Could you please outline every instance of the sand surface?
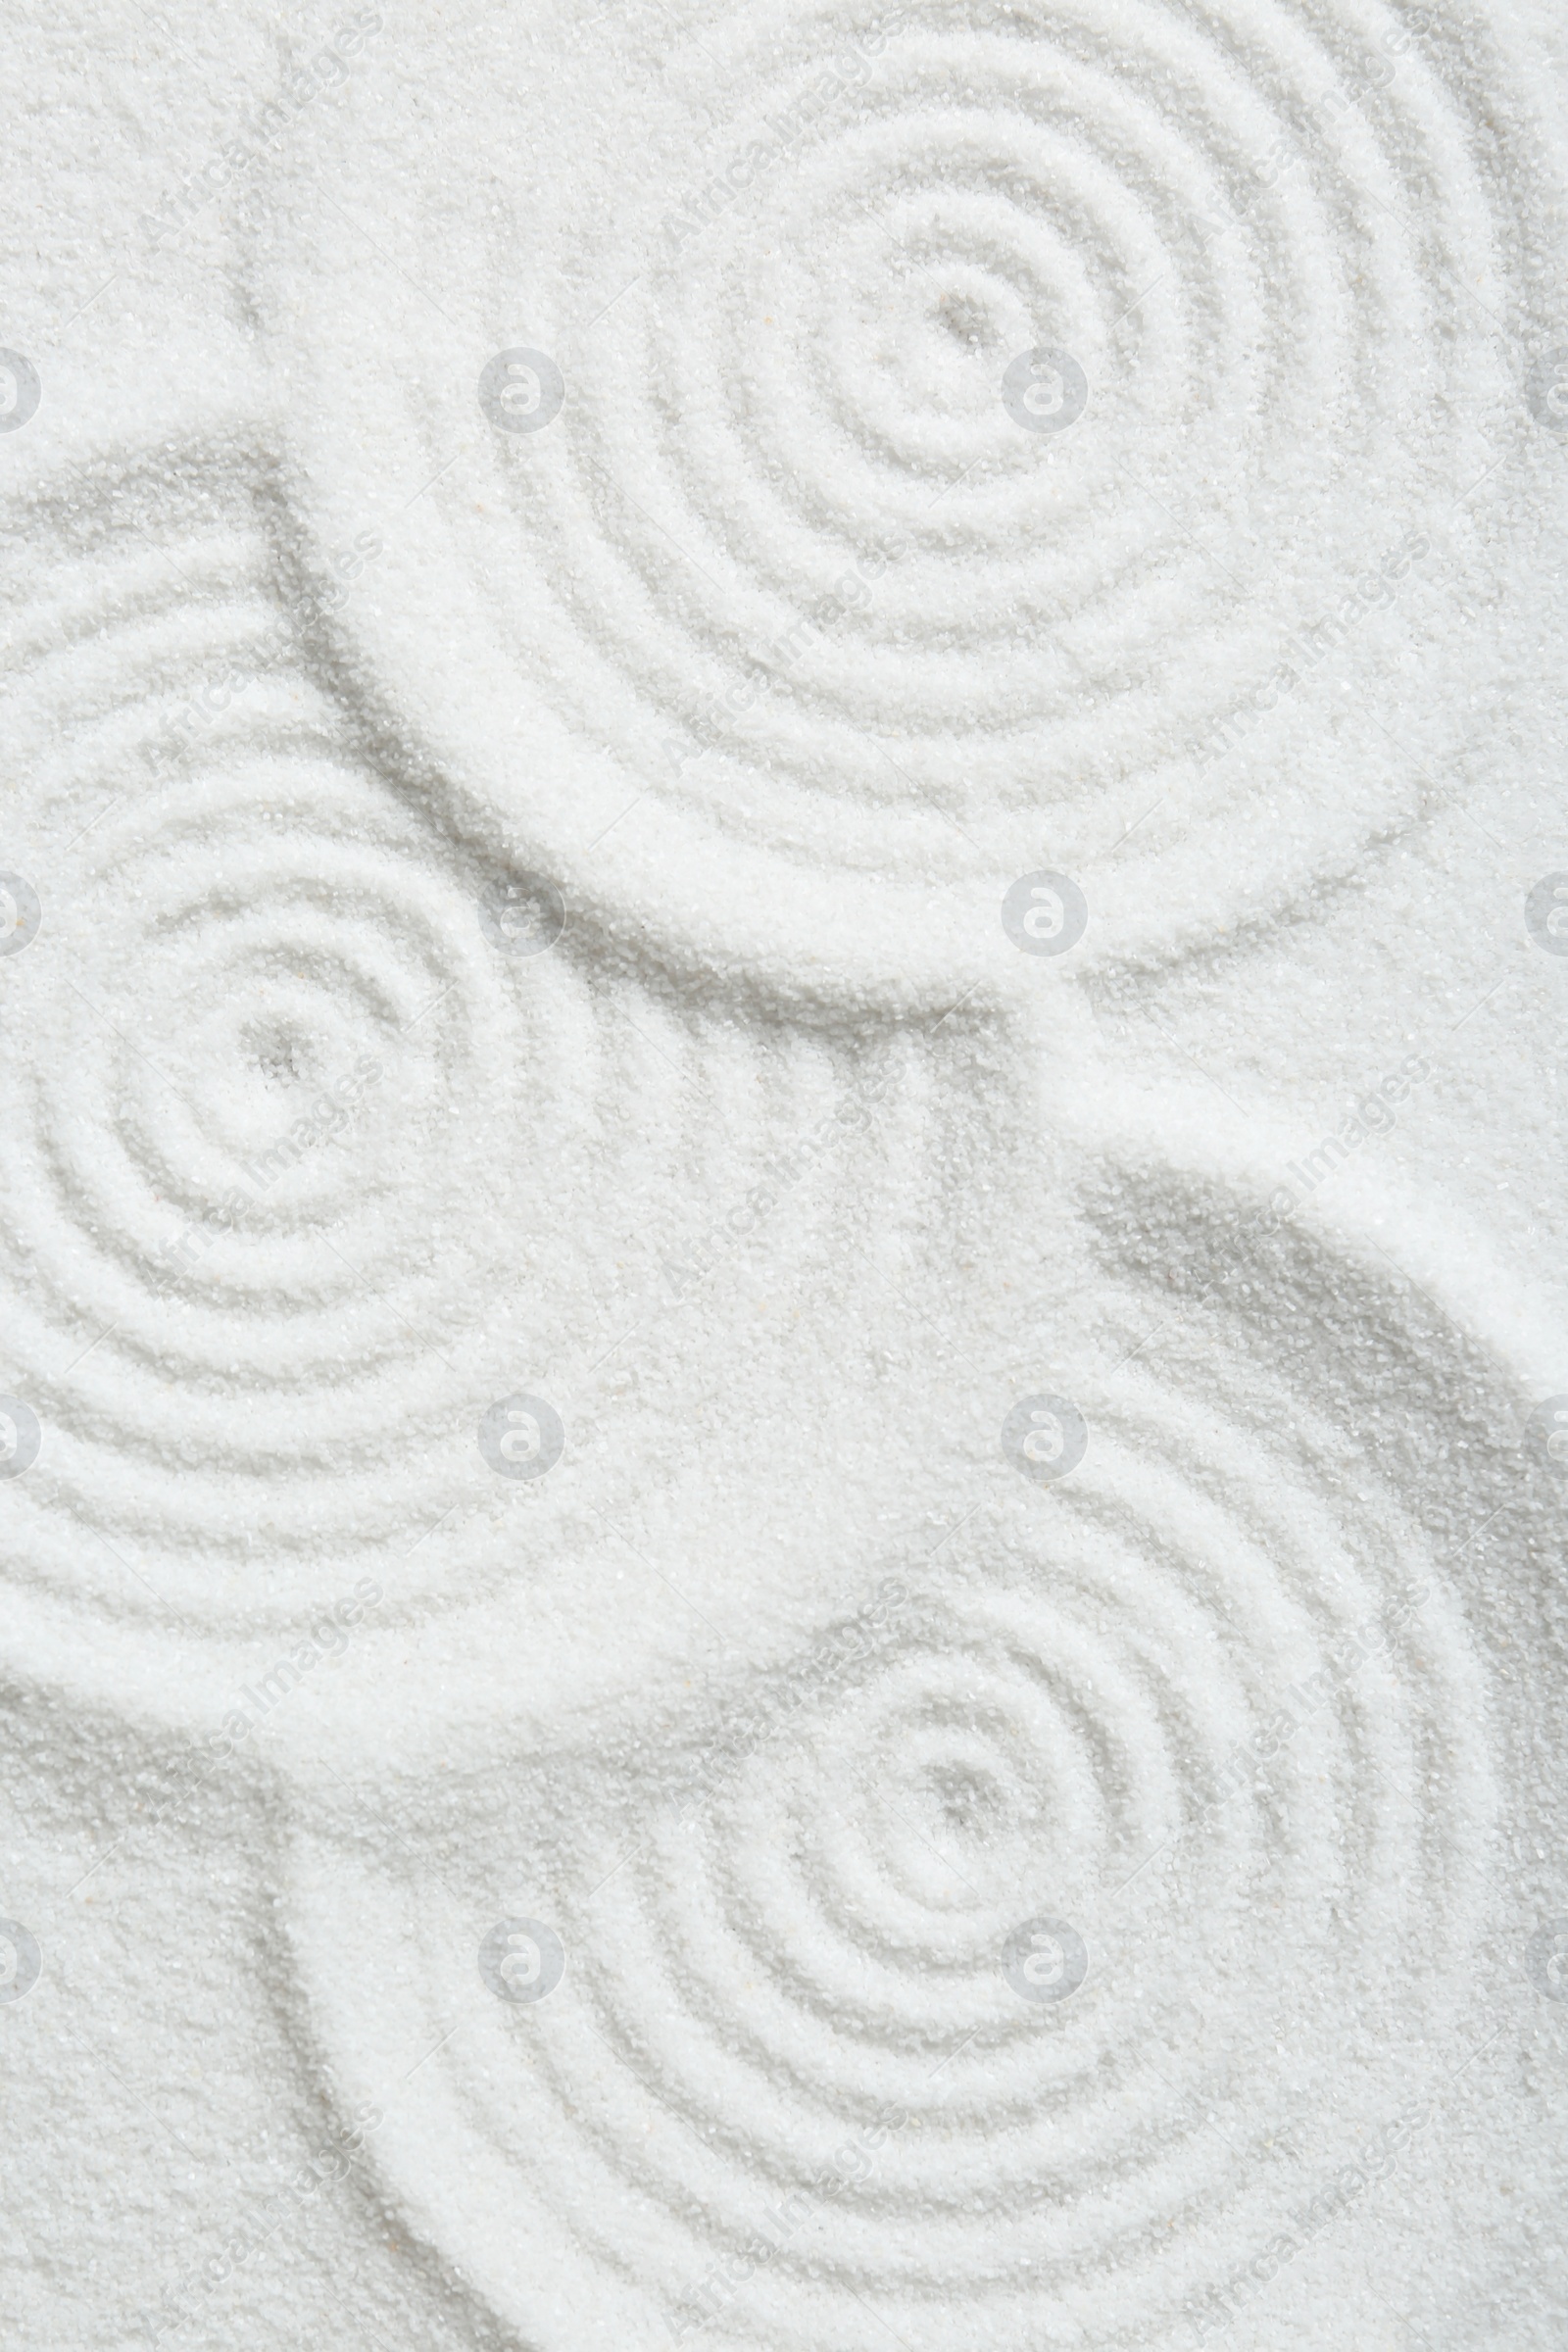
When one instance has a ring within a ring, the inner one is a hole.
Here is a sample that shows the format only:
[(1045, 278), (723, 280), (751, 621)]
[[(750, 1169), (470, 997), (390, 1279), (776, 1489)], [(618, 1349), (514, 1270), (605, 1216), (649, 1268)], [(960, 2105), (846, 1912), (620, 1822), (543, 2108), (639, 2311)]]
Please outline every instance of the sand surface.
[(0, 346), (0, 2313), (37, 2352), (660, 2352), (1557, 2351), (1567, 2335), (1568, 1860), (1562, 1834), (1568, 1483), (1568, 848), (1561, 688), (1568, 542), (1567, 30), (1546, 5), (1399, 8), (1359, 0), (492, 4), (158, 11), (7, 12)]

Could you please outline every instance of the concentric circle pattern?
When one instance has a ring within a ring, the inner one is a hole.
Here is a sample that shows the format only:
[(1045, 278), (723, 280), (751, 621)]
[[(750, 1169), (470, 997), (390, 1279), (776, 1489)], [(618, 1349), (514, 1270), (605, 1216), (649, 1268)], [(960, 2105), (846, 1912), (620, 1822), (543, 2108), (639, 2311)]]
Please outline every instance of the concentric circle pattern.
[[(663, 1368), (682, 1297), (777, 1215), (773, 1244), (789, 1250), (839, 1199), (863, 1091), (911, 1144), (915, 1195), (928, 1114), (910, 1058), (752, 1028), (662, 986), (658, 968), (610, 970), (548, 879), (475, 857), (431, 826), (366, 767), (304, 665), (273, 590), (274, 561), (239, 489), (210, 516), (130, 532), (114, 512), (37, 581), (18, 613), (7, 742), (28, 778), (25, 835), (14, 843), (40, 914), (2, 970), (0, 1184), (11, 1282), (0, 1383), (16, 1401), (7, 1504), (7, 1569), (44, 1596), (172, 1633), (274, 1634), (374, 1583), (381, 1623), (491, 1592), (635, 1497), (677, 1445), (692, 1403)], [(519, 1481), (516, 1429), (498, 1453), (492, 1424), (518, 1397), (535, 1400), (543, 1442)], [(924, 1214), (880, 1188), (886, 1217)]]
[[(319, 529), (416, 498), (392, 554), (407, 595), (366, 601), (347, 620), (385, 696), (425, 729), (464, 797), (508, 837), (550, 846), (591, 892), (766, 959), (827, 896), (846, 915), (845, 968), (952, 966), (998, 875), (1094, 860), (1122, 944), (1170, 931), (1174, 906), (1200, 899), (1212, 925), (1253, 887), (1298, 880), (1367, 838), (1407, 786), (1356, 737), (1324, 680), (1396, 631), (1419, 676), (1435, 577), (1476, 558), (1464, 496), (1526, 418), (1519, 353), (1535, 299), (1517, 223), (1544, 217), (1537, 158), (1493, 110), (1506, 68), (1484, 39), (1359, 0), (1232, 0), (1218, 9), (1076, 0), (1060, 9), (733, 7), (544, 16), (520, 48), (508, 18), (477, 7), (423, 57), (370, 65), (345, 100), (357, 127), (302, 131), (282, 220), (265, 218), (261, 278), (282, 351), (287, 425), (307, 463), (301, 500)], [(497, 427), (488, 372), (518, 351), (559, 364), (564, 403), (542, 430)], [(445, 259), (442, 287), (420, 287), (416, 255)], [(540, 108), (542, 72), (574, 102)]]
[[(541, 1759), (490, 1860), (496, 1914), (451, 1903), (404, 1852), (377, 1860), (308, 1841), (292, 1906), (303, 1962), (333, 2060), (358, 2093), (446, 2040), (396, 2098), (376, 2159), (407, 2209), (510, 2324), (540, 2345), (661, 2338), (849, 2352), (864, 2343), (868, 2309), (909, 2346), (1161, 2342), (1307, 2201), (1336, 2137), (1395, 2113), (1433, 2067), (1470, 1997), (1494, 1793), (1480, 1664), (1452, 1583), (1399, 1503), (1304, 1398), (1230, 1360), (1187, 1394), (1143, 1376), (1099, 1405), (1083, 1464), (1047, 1494), (1007, 1479), (936, 1562), (890, 1571), (786, 1668), (693, 1701), (680, 1725), (609, 1727), (590, 1751)], [(548, 1920), (569, 1961), (525, 2030), (478, 1984), (472, 1946), (510, 1910)]]

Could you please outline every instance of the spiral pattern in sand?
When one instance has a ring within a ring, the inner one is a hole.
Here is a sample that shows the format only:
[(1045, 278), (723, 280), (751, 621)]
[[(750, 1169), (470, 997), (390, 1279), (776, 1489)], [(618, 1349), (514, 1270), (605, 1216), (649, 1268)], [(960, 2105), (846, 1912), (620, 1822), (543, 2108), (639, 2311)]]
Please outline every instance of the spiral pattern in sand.
[[(1300, 882), (1407, 806), (1413, 779), (1324, 683), (1396, 629), (1419, 675), (1433, 578), (1474, 555), (1463, 499), (1520, 424), (1530, 272), (1507, 221), (1541, 215), (1530, 138), (1491, 111), (1505, 62), (1364, 0), (1236, 0), (1216, 11), (1080, 3), (1052, 11), (745, 7), (546, 17), (521, 51), (487, 8), (427, 60), (367, 61), (328, 135), (301, 134), (286, 223), (261, 230), (306, 507), (323, 531), (382, 513), (407, 595), (361, 606), (348, 623), (393, 708), (431, 732), (467, 806), (562, 858), (607, 903), (670, 876), (658, 920), (768, 957), (828, 902), (846, 918), (839, 957), (908, 985), (992, 942), (995, 882), (1042, 861), (1096, 873), (1123, 946), (1164, 933), (1190, 898), (1212, 927), (1254, 889)], [(474, 72), (516, 98), (506, 147), (462, 95)], [(556, 121), (537, 98), (544, 66), (581, 101)], [(416, 256), (442, 252), (441, 287), (422, 286)]]
[[(249, 500), (191, 454), (214, 512), (136, 520), (132, 465), (116, 504), (61, 529), (82, 542), (28, 586), (6, 706), (9, 743), (29, 777), (26, 829), (6, 850), (41, 911), (1, 963), (0, 1200), (17, 1250), (0, 1386), (38, 1419), (37, 1452), (5, 1489), (10, 1572), (98, 1617), (139, 1616), (186, 1641), (203, 1631), (272, 1633), (376, 1580), (386, 1616), (475, 1597), (583, 1536), (587, 1501), (611, 1509), (657, 1473), (668, 1403), (636, 1389), (636, 1354), (666, 1341), (675, 1306), (661, 1254), (698, 1285), (770, 1206), (710, 1232), (790, 1147), (826, 1128), (793, 1172), (803, 1200), (834, 1200), (845, 1152), (832, 1113), (860, 1091), (854, 1060), (812, 1038), (760, 1033), (660, 986), (658, 971), (605, 970), (553, 895), (438, 834), (357, 759), (329, 703), (300, 665)], [(535, 1482), (498, 1475), (479, 1439), (484, 1415), (517, 1393), (539, 1396), (568, 1423), (561, 1466)], [(509, 887), (553, 917), (527, 937), (499, 904)]]
[(1295, 1397), (1252, 1380), (1229, 1418), (1144, 1382), (1098, 1415), (1086, 1463), (1043, 1500), (999, 1505), (938, 1570), (903, 1574), (780, 1676), (737, 1687), (682, 1743), (637, 1732), (534, 1770), (509, 1911), (549, 1922), (567, 1952), (561, 1986), (525, 2010), (484, 1991), (454, 1910), (405, 1859), (370, 1865), (322, 1844), (304, 1860), (293, 1910), (331, 2055), (358, 2087), (457, 2029), (395, 2098), (378, 2158), (408, 2209), (514, 2327), (547, 2347), (598, 2333), (848, 2352), (865, 2342), (867, 2307), (910, 2347), (1123, 2341), (1178, 2322), (1311, 2190), (1298, 2129), (1394, 2110), (1465, 1997), (1494, 1795), (1477, 1658), (1431, 1550), (1385, 1491), (1344, 1483), (1344, 1446)]

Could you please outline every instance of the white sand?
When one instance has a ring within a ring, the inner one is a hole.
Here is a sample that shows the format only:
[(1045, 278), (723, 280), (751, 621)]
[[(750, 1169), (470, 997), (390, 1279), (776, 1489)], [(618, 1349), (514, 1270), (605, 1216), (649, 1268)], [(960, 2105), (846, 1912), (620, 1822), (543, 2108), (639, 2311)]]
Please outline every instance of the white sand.
[(52, 2347), (710, 2347), (712, 2352), (1046, 2352), (1047, 2346), (1546, 2352), (1563, 2342), (1568, 1876), (1561, 1827), (1568, 1332), (1561, 1083), (1568, 908), (1560, 711), (1568, 385), (1561, 123), (1568, 39), (1545, 7), (1396, 11), (1358, 0), (989, 7), (462, 5), (440, 11), (11, 13), (1, 184), (18, 230), (0, 308), (0, 1642), (9, 1808), (0, 1873), (0, 2299), (9, 2340)]

